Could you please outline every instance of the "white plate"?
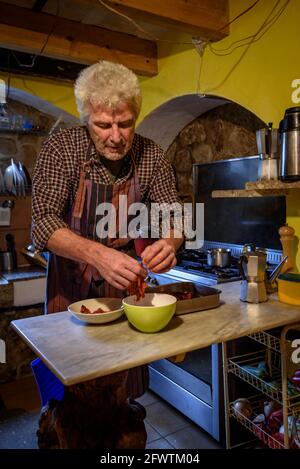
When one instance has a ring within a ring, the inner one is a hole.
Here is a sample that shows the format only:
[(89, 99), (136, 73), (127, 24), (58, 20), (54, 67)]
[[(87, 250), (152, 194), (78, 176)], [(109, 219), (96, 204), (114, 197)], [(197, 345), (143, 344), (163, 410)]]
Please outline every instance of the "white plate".
[[(101, 324), (113, 321), (119, 318), (123, 314), (122, 299), (114, 298), (98, 298), (94, 299), (88, 299), (76, 302), (68, 306), (68, 311), (70, 312), (77, 318), (83, 321), (90, 323), (97, 324)], [(110, 311), (106, 313), (92, 314), (81, 313), (80, 311), (82, 304), (86, 307), (91, 311), (95, 311), (96, 309), (100, 308)]]

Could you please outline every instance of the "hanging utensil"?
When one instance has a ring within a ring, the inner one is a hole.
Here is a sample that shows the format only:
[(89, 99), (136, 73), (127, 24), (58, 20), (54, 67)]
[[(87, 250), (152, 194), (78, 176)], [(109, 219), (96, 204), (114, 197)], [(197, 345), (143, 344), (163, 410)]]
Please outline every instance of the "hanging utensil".
[(63, 117), (63, 114), (61, 114), (56, 121), (49, 131), (48, 135), (50, 136), (54, 131), (57, 127), (61, 121)]
[(4, 179), (1, 169), (0, 170), (0, 193), (5, 192), (5, 188)]
[(26, 192), (27, 180), (26, 175), (23, 169), (23, 166), (21, 162), (18, 162), (18, 172), (20, 177), (22, 181), (22, 196), (26, 197)]
[(25, 165), (20, 162), (19, 163), (19, 172), (21, 173), (24, 183), (25, 188), (25, 192), (31, 190), (31, 187), (32, 183), (30, 175)]
[(22, 196), (22, 180), (19, 174), (18, 168), (13, 158), (11, 159), (13, 170), (13, 178), (15, 189), (16, 187), (17, 196)]
[(15, 247), (15, 242), (14, 237), (11, 233), (7, 233), (5, 237), (6, 243), (6, 247), (7, 253), (10, 253), (11, 255), (13, 265), (13, 269), (16, 269), (17, 267), (17, 255)]
[(14, 172), (13, 159), (11, 159), (11, 163), (5, 170), (4, 174), (4, 178), (5, 190), (10, 193), (11, 193), (16, 196), (17, 196), (17, 193), (16, 188), (14, 184)]
[(21, 196), (22, 194), (22, 180), (19, 174), (18, 168), (13, 158), (11, 159), (11, 163), (13, 170), (13, 178), (14, 186), (16, 190), (17, 194), (17, 196)]

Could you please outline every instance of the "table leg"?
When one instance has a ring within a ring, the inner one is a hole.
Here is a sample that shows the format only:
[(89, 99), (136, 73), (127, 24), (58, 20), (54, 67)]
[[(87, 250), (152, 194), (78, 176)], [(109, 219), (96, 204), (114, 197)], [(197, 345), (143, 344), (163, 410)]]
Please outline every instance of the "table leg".
[(43, 407), (39, 422), (38, 439), (39, 448), (56, 448), (73, 449), (96, 448), (110, 449), (141, 448), (145, 447), (147, 437), (143, 420), (144, 416), (136, 407), (129, 404), (126, 389), (127, 371), (65, 387), (65, 394), (62, 401), (50, 400), (47, 406)]

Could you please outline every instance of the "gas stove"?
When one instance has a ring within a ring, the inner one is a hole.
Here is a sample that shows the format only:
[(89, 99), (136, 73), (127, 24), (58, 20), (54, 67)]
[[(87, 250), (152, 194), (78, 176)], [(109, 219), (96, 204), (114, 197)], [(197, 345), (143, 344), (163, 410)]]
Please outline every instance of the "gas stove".
[(203, 250), (202, 251), (194, 250), (182, 250), (177, 255), (177, 265), (167, 274), (176, 275), (177, 272), (182, 277), (187, 280), (195, 281), (200, 283), (204, 283), (209, 285), (233, 281), (242, 279), (238, 265), (238, 258), (233, 257), (231, 265), (227, 267), (217, 267), (209, 266), (207, 262), (207, 252)]
[[(238, 260), (244, 246), (221, 243), (206, 242), (201, 250), (194, 250), (184, 249), (179, 251), (176, 256), (177, 258), (177, 265), (165, 274), (160, 274), (157, 280), (160, 284), (176, 281), (190, 281), (203, 284), (210, 285), (241, 280), (241, 276), (238, 264)], [(215, 247), (220, 247), (232, 250), (232, 262), (230, 266), (221, 268), (209, 266), (207, 263), (207, 249)], [(267, 250), (267, 258), (270, 264), (278, 264), (281, 258), (282, 252), (273, 250)], [(152, 283), (155, 283), (154, 278)]]

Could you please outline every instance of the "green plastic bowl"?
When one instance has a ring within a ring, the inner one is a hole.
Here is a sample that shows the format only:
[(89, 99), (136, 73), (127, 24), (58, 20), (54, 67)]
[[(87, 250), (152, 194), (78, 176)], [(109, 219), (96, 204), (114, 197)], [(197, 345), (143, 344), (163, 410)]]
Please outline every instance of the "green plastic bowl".
[(125, 313), (129, 322), (137, 329), (142, 332), (151, 333), (156, 332), (161, 330), (169, 323), (175, 312), (177, 299), (171, 295), (159, 293), (146, 293), (144, 299), (142, 297), (138, 302), (135, 295), (124, 298), (122, 301)]

